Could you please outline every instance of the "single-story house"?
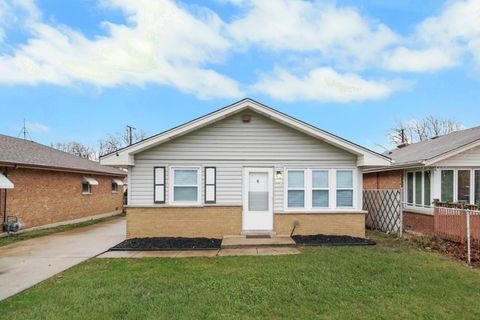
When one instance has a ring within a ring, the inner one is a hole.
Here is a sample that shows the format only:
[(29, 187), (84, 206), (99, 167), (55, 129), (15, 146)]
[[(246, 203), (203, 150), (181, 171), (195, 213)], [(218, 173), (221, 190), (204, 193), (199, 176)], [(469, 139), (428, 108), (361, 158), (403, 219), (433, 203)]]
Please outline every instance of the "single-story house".
[(433, 203), (435, 199), (446, 202), (463, 202), (471, 204), (480, 204), (480, 127), (470, 128), (417, 143), (401, 145), (385, 154), (393, 160), (392, 166), (368, 169), (364, 175), (364, 189), (403, 189), (403, 200), (404, 206), (403, 219), (404, 229), (428, 234), (432, 234), (434, 226), (433, 217)]
[(295, 234), (320, 234), (365, 236), (365, 213), (362, 209), (362, 169), (387, 165), (391, 161), (386, 157), (294, 118), (250, 99), (245, 99), (100, 158), (102, 164), (128, 168), (127, 238), (164, 236), (203, 237), (221, 238), (226, 235), (290, 234), (295, 226)]
[(125, 171), (72, 155), (38, 143), (4, 135), (0, 135), (0, 217), (5, 222), (9, 216), (19, 218), (23, 229), (45, 227), (73, 222), (120, 213), (123, 209), (123, 181), (126, 175)]

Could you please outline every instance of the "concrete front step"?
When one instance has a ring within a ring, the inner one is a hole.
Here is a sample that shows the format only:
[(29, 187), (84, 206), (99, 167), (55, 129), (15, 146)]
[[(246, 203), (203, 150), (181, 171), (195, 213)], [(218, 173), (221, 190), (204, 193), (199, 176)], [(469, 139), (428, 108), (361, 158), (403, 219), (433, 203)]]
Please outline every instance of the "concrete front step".
[(288, 236), (277, 236), (261, 238), (257, 237), (250, 238), (243, 235), (238, 236), (224, 236), (222, 240), (221, 247), (223, 249), (230, 248), (228, 249), (238, 248), (257, 247), (294, 247), (297, 245), (292, 238)]

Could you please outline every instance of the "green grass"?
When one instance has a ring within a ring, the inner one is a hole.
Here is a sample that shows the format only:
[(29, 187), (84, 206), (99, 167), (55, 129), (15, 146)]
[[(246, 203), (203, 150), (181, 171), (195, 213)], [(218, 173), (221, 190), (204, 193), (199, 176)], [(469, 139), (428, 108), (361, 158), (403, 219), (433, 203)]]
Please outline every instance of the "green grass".
[(40, 230), (28, 231), (23, 233), (15, 234), (0, 238), (0, 247), (8, 245), (15, 242), (36, 238), (53, 234), (70, 230), (77, 228), (89, 226), (95, 224), (102, 222), (108, 221), (116, 218), (116, 216), (111, 216), (113, 217), (108, 217), (94, 220), (90, 220), (79, 223), (49, 228)]
[(403, 241), (373, 234), (380, 244), (372, 247), (354, 247), (308, 248), (301, 255), (260, 257), (186, 258), (114, 259), (93, 259), (79, 265), (21, 294), (0, 303), (0, 317), (7, 319), (223, 319), (431, 319), (480, 319), (480, 273), (434, 253), (425, 252), (415, 248)]

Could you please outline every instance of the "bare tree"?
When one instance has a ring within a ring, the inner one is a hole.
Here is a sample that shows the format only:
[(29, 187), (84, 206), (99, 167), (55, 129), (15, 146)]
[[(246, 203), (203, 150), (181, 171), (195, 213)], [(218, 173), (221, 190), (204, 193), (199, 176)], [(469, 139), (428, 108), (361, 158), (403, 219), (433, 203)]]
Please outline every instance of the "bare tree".
[(82, 144), (82, 143), (74, 141), (70, 141), (70, 142), (61, 143), (61, 142), (53, 144), (52, 142), (51, 147), (80, 157), (92, 160), (96, 160), (97, 159), (97, 155), (96, 151), (92, 148)]
[(460, 130), (465, 127), (459, 122), (452, 119), (444, 119), (431, 115), (421, 119), (413, 119), (407, 122), (399, 122), (389, 131), (389, 139), (391, 143), (397, 145), (405, 143), (412, 143), (426, 140)]
[[(110, 153), (114, 152), (124, 147), (129, 145), (130, 141), (130, 133), (128, 128), (126, 127), (124, 131), (109, 135), (103, 139), (99, 140), (99, 155), (101, 156)], [(132, 143), (134, 143), (145, 139), (146, 135), (145, 130), (137, 129), (132, 132)]]

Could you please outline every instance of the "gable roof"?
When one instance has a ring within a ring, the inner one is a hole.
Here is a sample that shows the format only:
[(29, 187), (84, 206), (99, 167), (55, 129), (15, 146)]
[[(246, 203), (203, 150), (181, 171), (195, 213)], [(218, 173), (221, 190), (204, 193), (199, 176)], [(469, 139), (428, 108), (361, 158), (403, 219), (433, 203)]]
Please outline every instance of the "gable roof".
[(129, 166), (134, 165), (134, 155), (145, 150), (149, 149), (191, 132), (248, 109), (252, 110), (277, 122), (332, 145), (358, 156), (358, 166), (378, 166), (390, 164), (390, 159), (386, 156), (382, 155), (349, 141), (299, 120), (260, 103), (251, 99), (246, 98), (226, 107), (217, 110), (206, 115), (143, 140), (112, 153), (103, 156), (99, 159), (102, 164), (120, 166)]
[(472, 148), (480, 144), (480, 126), (455, 132), (428, 140), (412, 144), (389, 151), (385, 155), (389, 156), (394, 162), (394, 166), (403, 166), (416, 164), (429, 165), (437, 162)]
[(35, 142), (0, 134), (0, 165), (12, 165), (28, 167), (40, 167), (46, 169), (65, 171), (70, 171), (108, 175), (117, 176), (126, 176), (125, 172), (116, 168), (105, 166), (97, 162), (82, 158)]

